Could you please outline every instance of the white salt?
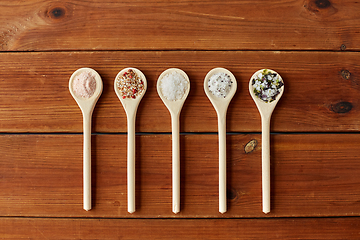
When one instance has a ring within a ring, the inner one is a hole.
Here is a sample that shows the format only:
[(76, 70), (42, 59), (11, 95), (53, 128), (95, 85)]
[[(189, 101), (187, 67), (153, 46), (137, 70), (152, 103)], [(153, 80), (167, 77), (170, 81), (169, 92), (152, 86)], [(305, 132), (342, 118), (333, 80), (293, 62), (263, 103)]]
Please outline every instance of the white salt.
[(225, 98), (228, 94), (230, 91), (232, 83), (231, 78), (229, 75), (223, 72), (219, 72), (212, 75), (209, 79), (208, 84), (208, 88), (211, 93), (217, 97)]
[(74, 92), (76, 96), (84, 98), (89, 98), (94, 94), (96, 87), (96, 83), (95, 76), (90, 72), (82, 72), (82, 73), (75, 77), (75, 78), (73, 81), (72, 87)]
[(184, 77), (183, 75), (175, 71), (165, 75), (161, 80), (160, 85), (161, 91), (164, 97), (169, 100), (174, 101), (181, 99), (184, 95), (187, 90), (188, 86), (188, 82)]

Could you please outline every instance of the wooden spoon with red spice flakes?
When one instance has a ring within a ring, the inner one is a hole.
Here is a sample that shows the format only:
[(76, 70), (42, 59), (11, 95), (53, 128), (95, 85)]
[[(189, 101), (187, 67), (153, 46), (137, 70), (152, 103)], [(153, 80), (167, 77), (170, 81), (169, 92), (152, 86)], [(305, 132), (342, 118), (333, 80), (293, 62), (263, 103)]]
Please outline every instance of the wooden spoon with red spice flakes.
[(128, 205), (128, 212), (131, 213), (135, 212), (135, 123), (137, 110), (138, 106), (146, 91), (147, 87), (147, 83), (145, 75), (139, 70), (135, 68), (125, 68), (118, 73), (115, 79), (114, 86), (114, 90), (120, 101), (126, 113), (127, 117), (127, 130), (128, 134), (127, 153), (127, 183)]

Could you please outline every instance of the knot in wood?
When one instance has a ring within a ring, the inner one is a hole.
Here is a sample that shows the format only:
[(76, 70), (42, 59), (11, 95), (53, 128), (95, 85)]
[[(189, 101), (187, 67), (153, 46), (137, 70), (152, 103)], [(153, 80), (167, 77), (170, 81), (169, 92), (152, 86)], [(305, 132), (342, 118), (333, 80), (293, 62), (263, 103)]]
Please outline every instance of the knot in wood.
[(73, 13), (73, 7), (70, 3), (54, 2), (56, 3), (51, 3), (51, 5), (45, 6), (43, 10), (41, 10), (40, 15), (43, 19), (46, 22), (51, 24), (53, 23), (57, 23), (61, 22), (68, 21), (70, 20)]
[(330, 7), (331, 5), (330, 1), (326, 0), (316, 0), (315, 2), (316, 6), (320, 9), (324, 9)]
[(351, 76), (351, 73), (347, 70), (341, 70), (341, 74), (342, 78), (346, 79), (344, 80), (349, 80)]
[(234, 201), (235, 200), (238, 198), (238, 192), (234, 189), (227, 189), (227, 199)]
[(63, 8), (59, 7), (55, 7), (55, 8), (50, 9), (49, 13), (49, 17), (56, 19), (58, 19), (65, 16), (65, 14), (66, 10)]
[(247, 143), (244, 148), (245, 153), (250, 153), (254, 151), (258, 143), (256, 139), (253, 139)]
[(304, 8), (306, 9), (309, 14), (304, 16), (308, 17), (321, 21), (328, 17), (333, 15), (337, 13), (338, 11), (331, 3), (329, 0), (304, 0)]
[(339, 102), (335, 104), (331, 105), (331, 110), (336, 113), (348, 113), (352, 108), (352, 104), (349, 102), (341, 101), (343, 102)]

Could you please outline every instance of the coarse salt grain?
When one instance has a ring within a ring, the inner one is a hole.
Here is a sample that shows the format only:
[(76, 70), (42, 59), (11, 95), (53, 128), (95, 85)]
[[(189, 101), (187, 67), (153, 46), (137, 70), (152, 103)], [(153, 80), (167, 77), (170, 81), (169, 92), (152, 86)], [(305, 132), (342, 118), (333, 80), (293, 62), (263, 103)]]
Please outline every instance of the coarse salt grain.
[(223, 72), (219, 72), (212, 75), (209, 79), (208, 84), (208, 88), (211, 93), (215, 96), (221, 98), (219, 97), (225, 98), (228, 94), (230, 92), (232, 83), (231, 78), (229, 75)]
[(86, 98), (86, 99), (91, 97), (94, 93), (96, 89), (96, 81), (95, 77), (91, 72), (87, 71), (85, 72), (83, 72), (74, 78), (72, 86), (74, 94), (79, 97)]
[(162, 78), (160, 84), (161, 92), (165, 98), (171, 101), (173, 101), (180, 100), (184, 95), (188, 88), (188, 82), (184, 77), (183, 75), (175, 71), (167, 74)]

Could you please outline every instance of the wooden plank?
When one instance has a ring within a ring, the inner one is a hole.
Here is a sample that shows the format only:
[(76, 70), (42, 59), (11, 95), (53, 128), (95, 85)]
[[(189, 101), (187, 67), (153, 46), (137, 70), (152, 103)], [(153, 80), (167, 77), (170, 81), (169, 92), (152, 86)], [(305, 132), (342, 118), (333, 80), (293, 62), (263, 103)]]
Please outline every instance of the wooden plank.
[(297, 50), (360, 50), (360, 36), (358, 28), (360, 21), (358, 17), (360, 7), (357, 2), (347, 0), (321, 1), (310, 0), (300, 1), (292, 1), (286, 0), (269, 2), (264, 0), (248, 1), (143, 1), (130, 2), (108, 1), (104, 2), (99, 0), (90, 2), (72, 1), (62, 2), (44, 1), (26, 1), (16, 2), (8, 0), (1, 1), (0, 16), (0, 50), (8, 51), (93, 50), (167, 50), (179, 49), (186, 50)]
[(187, 220), (173, 219), (162, 220), (148, 219), (140, 220), (118, 219), (54, 219), (5, 218), (0, 218), (0, 235), (7, 239), (92, 239), (358, 239), (360, 235), (359, 229), (360, 225), (360, 220), (357, 216), (356, 218), (312, 218), (268, 219), (201, 219), (197, 220), (191, 219)]
[[(126, 135), (94, 135), (92, 147), (93, 210), (87, 212), (82, 209), (82, 135), (0, 135), (1, 156), (0, 162), (0, 216), (69, 217), (145, 218), (220, 218), (342, 216), (360, 216), (360, 180), (359, 173), (360, 169), (359, 154), (360, 134), (276, 134), (271, 136), (272, 147), (271, 152), (271, 213), (266, 215), (261, 212), (261, 138), (260, 134), (227, 135), (227, 150), (228, 212), (224, 214), (218, 213), (218, 154), (217, 135), (181, 135), (181, 212), (176, 215), (172, 213), (171, 200), (171, 135), (147, 135), (137, 136), (136, 185), (136, 212), (132, 214), (127, 213), (126, 190)], [(245, 146), (252, 140), (259, 142), (254, 149)]]
[(238, 80), (238, 90), (229, 107), (227, 131), (232, 132), (260, 132), (260, 116), (248, 92), (248, 80), (256, 70), (266, 67), (277, 70), (285, 80), (285, 92), (273, 114), (272, 123), (272, 130), (278, 132), (296, 132), (359, 131), (360, 122), (359, 99), (359, 53), (315, 52), (232, 52), (227, 51), (203, 52), (169, 51), (163, 52), (65, 52), (33, 53), (0, 53), (0, 132), (82, 132), (82, 118), (80, 110), (68, 91), (68, 82), (72, 72), (81, 67), (92, 67), (100, 73), (104, 82), (104, 90), (95, 110), (93, 120), (93, 132), (126, 132), (126, 117), (123, 109), (113, 90), (113, 82), (118, 71), (129, 66), (137, 67), (147, 76), (148, 89), (138, 109), (136, 131), (145, 132), (170, 132), (170, 114), (158, 96), (156, 89), (156, 81), (161, 72), (170, 67), (179, 67), (189, 75), (191, 82), (191, 90), (181, 114), (181, 132), (217, 132), (217, 121), (215, 112), (203, 89), (204, 78), (208, 71), (215, 67), (222, 66), (232, 71)]

